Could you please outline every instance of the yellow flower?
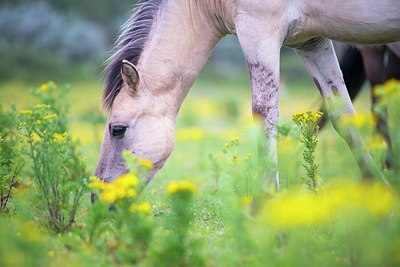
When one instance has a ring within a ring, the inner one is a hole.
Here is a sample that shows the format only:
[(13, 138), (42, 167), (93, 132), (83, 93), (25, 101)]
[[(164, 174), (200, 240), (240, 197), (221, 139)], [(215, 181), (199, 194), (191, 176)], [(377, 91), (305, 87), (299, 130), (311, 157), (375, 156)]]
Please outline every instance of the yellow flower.
[(19, 113), (23, 115), (32, 115), (33, 113), (33, 111), (31, 110), (21, 110)]
[(134, 213), (135, 212), (139, 212), (147, 214), (151, 212), (151, 207), (150, 203), (146, 202), (138, 204), (133, 204), (130, 206), (129, 211)]
[(373, 125), (374, 120), (372, 114), (368, 113), (357, 113), (359, 114), (346, 115), (340, 118), (342, 124), (346, 126), (354, 126), (358, 128), (369, 127)]
[(230, 140), (230, 142), (234, 143), (239, 141), (239, 138), (237, 137), (231, 137)]
[(58, 117), (57, 114), (52, 113), (54, 114), (49, 114), (44, 117), (43, 120), (49, 120), (54, 119)]
[(56, 143), (60, 143), (64, 142), (67, 135), (66, 131), (65, 133), (61, 134), (62, 133), (57, 133), (53, 134), (53, 139)]
[(384, 139), (381, 135), (373, 135), (370, 141), (371, 142), (368, 142), (366, 147), (366, 151), (381, 150), (387, 149), (387, 145)]
[(92, 176), (89, 178), (90, 182), (88, 183), (88, 187), (91, 189), (103, 189), (105, 184), (105, 183), (98, 178), (94, 176)]
[(393, 210), (396, 200), (394, 193), (384, 186), (380, 184), (360, 184), (343, 181), (327, 186), (326, 190), (322, 190), (318, 195), (310, 194), (303, 191), (298, 191), (287, 194), (272, 201), (266, 205), (261, 213), (261, 218), (276, 226), (283, 228), (306, 225), (313, 225), (326, 222), (339, 215), (356, 214), (354, 213), (366, 211), (372, 215), (380, 216), (388, 214)]
[(31, 137), (34, 143), (35, 142), (41, 142), (42, 140), (40, 136), (39, 136), (35, 133), (34, 132), (31, 136)]
[(119, 200), (127, 198), (136, 198), (137, 194), (135, 187), (138, 183), (137, 177), (131, 174), (124, 174), (117, 178), (114, 182), (110, 183), (106, 183), (101, 181), (95, 177), (90, 177), (91, 181), (88, 185), (89, 188), (96, 189), (100, 189), (100, 193), (99, 197), (101, 201), (110, 204), (114, 203)]
[(241, 202), (246, 205), (252, 203), (253, 200), (251, 196), (244, 196), (241, 198)]
[(138, 183), (138, 178), (132, 174), (131, 173), (127, 173), (120, 176), (114, 181), (115, 185), (121, 188), (135, 187)]
[(167, 188), (167, 193), (168, 195), (172, 195), (180, 193), (184, 193), (193, 194), (197, 191), (197, 189), (196, 185), (188, 181), (176, 181), (170, 183)]
[(301, 125), (311, 123), (311, 124), (315, 124), (320, 118), (323, 114), (323, 113), (318, 111), (316, 112), (311, 111), (307, 111), (305, 112), (297, 113), (292, 115), (292, 119), (296, 124)]
[(138, 159), (137, 161), (139, 166), (145, 169), (150, 170), (154, 167), (154, 165), (151, 161), (143, 159)]
[(43, 122), (41, 120), (37, 119), (36, 121), (36, 125), (39, 125)]
[(397, 98), (400, 97), (400, 81), (397, 81), (393, 79), (388, 81), (384, 84), (373, 88), (373, 93), (380, 98), (379, 102), (385, 104), (387, 104)]
[(308, 194), (305, 192), (300, 191), (292, 193), (269, 203), (265, 208), (263, 213), (273, 225), (280, 227), (291, 227), (301, 225), (312, 225), (320, 222), (329, 218), (329, 212), (321, 207), (316, 196)]
[(50, 105), (43, 104), (39, 104), (35, 106), (35, 109), (49, 109), (50, 107)]
[(112, 204), (116, 202), (118, 198), (118, 193), (115, 187), (111, 186), (109, 185), (111, 184), (105, 184), (103, 190), (99, 196), (99, 199), (105, 203), (110, 204)]
[(49, 88), (49, 87), (48, 83), (43, 83), (40, 88), (41, 91), (44, 92), (48, 90)]

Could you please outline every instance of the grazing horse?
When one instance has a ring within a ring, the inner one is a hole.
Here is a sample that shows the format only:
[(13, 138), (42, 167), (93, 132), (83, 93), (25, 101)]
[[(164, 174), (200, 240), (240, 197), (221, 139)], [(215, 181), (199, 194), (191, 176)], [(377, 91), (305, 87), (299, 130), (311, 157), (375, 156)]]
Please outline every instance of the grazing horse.
[[(122, 150), (127, 150), (141, 158), (154, 162), (154, 169), (149, 173), (148, 180), (164, 165), (174, 146), (174, 127), (177, 114), (185, 97), (216, 43), (226, 34), (236, 34), (238, 38), (247, 62), (252, 92), (252, 110), (254, 115), (262, 119), (266, 135), (265, 155), (271, 157), (275, 166), (268, 175), (278, 189), (276, 125), (279, 117), (278, 96), (280, 48), (286, 46), (295, 49), (314, 80), (325, 101), (331, 120), (335, 123), (339, 117), (355, 112), (342, 77), (331, 39), (358, 44), (388, 43), (400, 40), (400, 0), (383, 0), (378, 3), (371, 0), (346, 0), (324, 1), (300, 0), (148, 0), (142, 2), (135, 13), (126, 23), (123, 31), (117, 40), (114, 53), (109, 60), (106, 69), (106, 82), (103, 101), (104, 107), (109, 113), (98, 164), (95, 175), (105, 181), (112, 181), (118, 176), (128, 171), (121, 157)], [(371, 156), (363, 151), (364, 143), (357, 129), (334, 127), (348, 144), (361, 168), (364, 178), (380, 175), (378, 168), (374, 165)], [(340, 100), (343, 105), (333, 105)]]
[[(393, 152), (386, 119), (379, 114), (376, 113), (374, 107), (379, 100), (374, 91), (375, 86), (383, 83), (391, 79), (400, 79), (400, 42), (377, 46), (369, 46), (360, 48), (349, 46), (344, 47), (340, 54), (339, 61), (340, 67), (343, 73), (343, 77), (351, 100), (353, 100), (359, 93), (366, 80), (371, 84), (371, 103), (372, 101), (371, 109), (377, 119), (377, 129), (384, 139), (388, 147), (385, 163), (386, 167), (391, 167), (393, 159), (392, 156)], [(321, 127), (326, 123), (326, 117), (324, 113), (319, 122)]]

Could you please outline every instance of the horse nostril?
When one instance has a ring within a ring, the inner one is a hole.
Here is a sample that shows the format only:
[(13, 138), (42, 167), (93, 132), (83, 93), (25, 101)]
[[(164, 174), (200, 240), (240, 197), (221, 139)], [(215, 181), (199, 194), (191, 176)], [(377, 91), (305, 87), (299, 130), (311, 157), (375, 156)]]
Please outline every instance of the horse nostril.
[(110, 129), (110, 135), (111, 135), (117, 139), (122, 139), (124, 136), (127, 128), (129, 127), (121, 125), (116, 125), (114, 126), (110, 126), (109, 131)]

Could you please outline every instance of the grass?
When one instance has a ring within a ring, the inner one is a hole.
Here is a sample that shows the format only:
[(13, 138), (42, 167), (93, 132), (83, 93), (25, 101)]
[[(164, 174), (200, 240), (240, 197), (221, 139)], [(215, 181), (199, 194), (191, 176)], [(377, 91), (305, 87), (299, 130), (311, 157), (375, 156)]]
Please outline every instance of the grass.
[[(189, 93), (178, 116), (176, 129), (178, 134), (190, 127), (192, 131), (187, 134), (193, 134), (193, 130), (201, 134), (201, 139), (194, 140), (190, 137), (177, 138), (176, 146), (164, 169), (158, 176), (162, 176), (170, 171), (167, 169), (179, 164), (182, 171), (187, 169), (187, 177), (199, 172), (197, 165), (205, 169), (208, 159), (208, 155), (218, 153), (227, 139), (234, 136), (244, 139), (246, 147), (244, 153), (254, 152), (255, 146), (250, 127), (252, 121), (251, 108), (251, 95), (248, 81), (246, 77), (225, 82), (220, 80), (209, 80), (202, 74)], [(81, 142), (83, 156), (87, 159), (89, 171), (94, 171), (105, 124), (105, 115), (101, 109), (102, 82), (98, 81), (78, 83), (70, 84), (71, 89), (66, 100), (70, 104), (69, 121), (72, 135)], [(282, 85), (280, 96), (280, 105), (281, 121), (291, 121), (291, 115), (299, 111), (318, 108), (322, 100), (314, 85), (307, 80), (296, 84), (290, 79)], [(0, 97), (4, 108), (14, 103), (20, 110), (36, 102), (29, 92), (34, 85), (18, 82), (0, 84)], [(321, 131), (321, 143), (318, 152), (322, 161), (328, 162), (336, 151), (327, 148), (337, 147), (338, 150), (350, 155), (346, 145), (329, 124), (326, 128)], [(364, 90), (355, 103), (356, 109), (361, 112), (369, 110), (369, 90)], [(348, 162), (347, 155), (342, 162), (340, 158), (335, 160), (353, 175), (354, 162)], [(324, 169), (325, 164), (321, 164), (321, 173), (331, 176), (336, 173)], [(187, 158), (186, 151), (191, 151), (192, 162), (183, 163), (182, 159)], [(156, 178), (153, 183), (156, 183), (164, 178)]]
[[(197, 185), (198, 189), (192, 200), (193, 210), (188, 228), (188, 233), (183, 245), (189, 258), (204, 258), (206, 266), (260, 266), (260, 261), (269, 262), (274, 266), (291, 266), (311, 262), (309, 266), (319, 266), (336, 253), (345, 259), (338, 258), (339, 266), (354, 266), (346, 254), (352, 247), (346, 224), (341, 220), (337, 225), (284, 231), (265, 224), (263, 205), (269, 203), (270, 195), (257, 195), (261, 189), (257, 187), (260, 183), (256, 174), (256, 134), (252, 123), (250, 90), (248, 80), (244, 78), (224, 82), (209, 79), (201, 75), (184, 102), (177, 121), (176, 130), (176, 146), (167, 163), (146, 188), (141, 197), (153, 206), (155, 244), (149, 261), (138, 264), (144, 266), (156, 265), (151, 260), (166, 257), (162, 249), (165, 244), (172, 244), (171, 231), (174, 220), (173, 211), (178, 204), (166, 196), (166, 189), (172, 181), (186, 180)], [(69, 121), (72, 137), (80, 142), (79, 148), (87, 164), (87, 170), (92, 174), (96, 167), (105, 121), (100, 108), (102, 86), (100, 82), (71, 83), (71, 90), (65, 101), (70, 103)], [(117, 229), (106, 228), (102, 250), (79, 241), (78, 234), (74, 232), (58, 237), (46, 235), (47, 247), (39, 252), (27, 246), (31, 252), (49, 256), (53, 265), (63, 264), (67, 258), (70, 266), (94, 265), (97, 260), (102, 267), (110, 264), (109, 253), (116, 253), (111, 232)], [(339, 179), (360, 181), (359, 170), (346, 144), (329, 124), (319, 134), (319, 145), (316, 150), (320, 174), (324, 181)], [(294, 81), (288, 78), (281, 91), (280, 107), (282, 123), (289, 124), (293, 113), (317, 108), (321, 101), (318, 91), (308, 80)], [(301, 147), (299, 140), (290, 135), (279, 137), (278, 147), (279, 167), (283, 194), (302, 184)], [(36, 104), (28, 92), (29, 85), (22, 83), (6, 83), (0, 85), (0, 97), (4, 107), (14, 102), (20, 110)], [(350, 225), (358, 243), (364, 244), (361, 230), (357, 230), (359, 226), (370, 234), (364, 238), (370, 242), (376, 237), (379, 243), (392, 248), (395, 241), (389, 238), (398, 232), (393, 225), (400, 220), (383, 222), (389, 226), (382, 230), (385, 234), (380, 237), (374, 221), (364, 226), (364, 221)], [(240, 163), (237, 167), (232, 161), (231, 152), (223, 153), (224, 146), (233, 137), (238, 137), (240, 145), (236, 148)], [(78, 221), (85, 221), (78, 228), (84, 229), (91, 223), (83, 220), (92, 209), (89, 203), (89, 194), (85, 193), (83, 209), (78, 216)], [(355, 103), (358, 111), (369, 111), (369, 91), (365, 90)], [(111, 225), (116, 213), (109, 213), (106, 206), (104, 221)], [(128, 265), (115, 259), (122, 255), (113, 255), (111, 260), (114, 264), (123, 266)], [(7, 240), (17, 247), (18, 242), (7, 234)], [(343, 242), (350, 247), (348, 251), (340, 246)], [(369, 250), (362, 246), (363, 251), (354, 251), (355, 255)], [(246, 199), (246, 189), (254, 199)], [(264, 258), (256, 252), (266, 251)], [(314, 255), (309, 260), (306, 255)], [(248, 155), (253, 155), (248, 161)], [(305, 246), (309, 244), (309, 251)]]

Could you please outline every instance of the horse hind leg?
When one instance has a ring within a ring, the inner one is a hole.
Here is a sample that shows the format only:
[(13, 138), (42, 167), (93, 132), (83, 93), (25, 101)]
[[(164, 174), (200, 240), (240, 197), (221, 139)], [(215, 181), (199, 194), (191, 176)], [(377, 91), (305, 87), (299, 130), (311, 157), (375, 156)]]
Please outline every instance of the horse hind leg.
[[(361, 54), (358, 48), (344, 45), (343, 51), (340, 57), (339, 62), (343, 75), (344, 81), (348, 90), (349, 95), (351, 100), (355, 98), (361, 90), (362, 86), (366, 79), (366, 76), (363, 64), (363, 59)], [(324, 105), (319, 109), (324, 113), (318, 123), (320, 127), (324, 126), (327, 120), (326, 109)]]
[(296, 51), (300, 56), (309, 72), (312, 76), (323, 98), (330, 118), (336, 131), (339, 133), (349, 146), (360, 168), (364, 179), (371, 179), (377, 176), (386, 182), (383, 176), (377, 167), (369, 153), (365, 152), (365, 146), (360, 133), (356, 127), (341, 127), (339, 121), (340, 118), (347, 115), (355, 115), (356, 112), (350, 98), (343, 79), (332, 43), (330, 40), (323, 38), (316, 38), (296, 48)]

